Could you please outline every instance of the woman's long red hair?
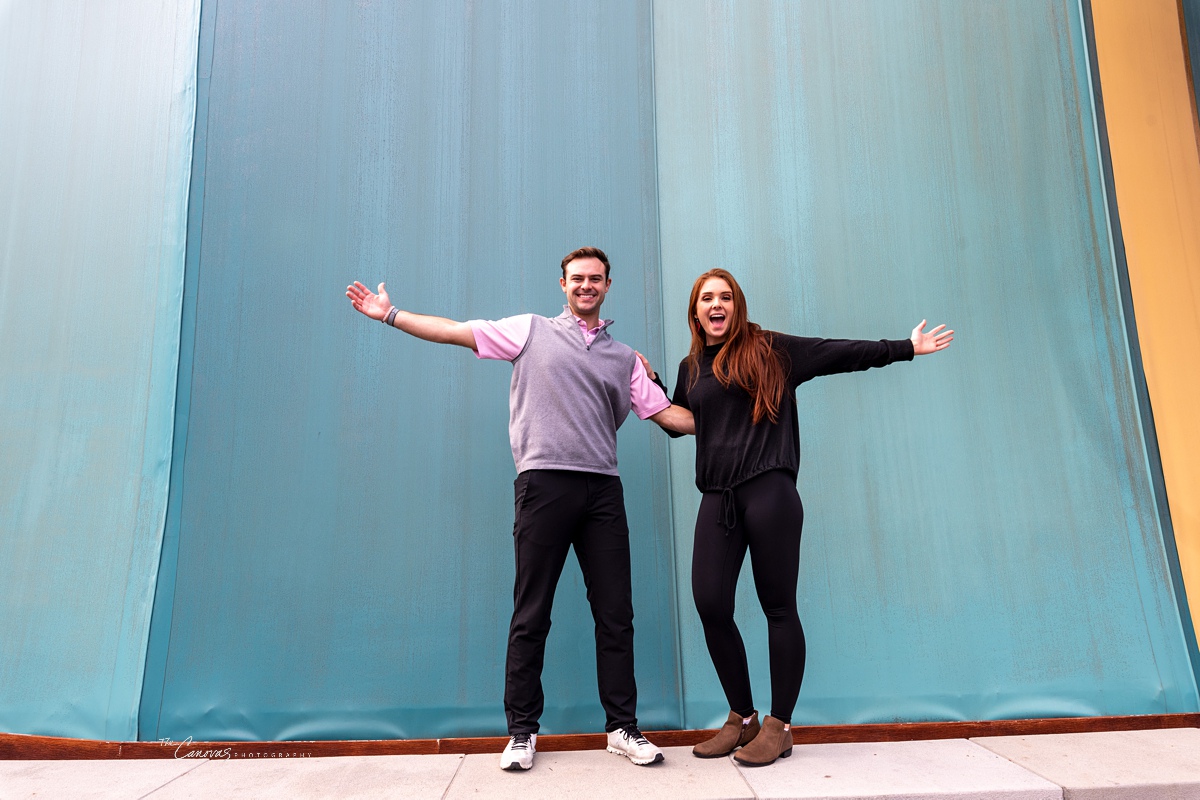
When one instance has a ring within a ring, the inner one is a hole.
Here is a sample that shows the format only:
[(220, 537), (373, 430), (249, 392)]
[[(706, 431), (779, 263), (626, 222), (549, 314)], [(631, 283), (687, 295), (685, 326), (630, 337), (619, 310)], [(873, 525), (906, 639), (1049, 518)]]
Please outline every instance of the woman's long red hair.
[(713, 375), (725, 387), (735, 384), (747, 392), (752, 399), (752, 423), (756, 424), (765, 418), (775, 424), (778, 420), (779, 407), (785, 387), (784, 368), (772, 345), (772, 337), (757, 324), (749, 322), (745, 297), (737, 282), (728, 271), (718, 268), (707, 271), (696, 279), (688, 303), (688, 323), (692, 334), (690, 350), (687, 360), (689, 389), (698, 380), (700, 359), (707, 340), (698, 318), (697, 306), (704, 283), (711, 278), (723, 279), (732, 289), (733, 305), (727, 316), (728, 333), (724, 346), (714, 359)]

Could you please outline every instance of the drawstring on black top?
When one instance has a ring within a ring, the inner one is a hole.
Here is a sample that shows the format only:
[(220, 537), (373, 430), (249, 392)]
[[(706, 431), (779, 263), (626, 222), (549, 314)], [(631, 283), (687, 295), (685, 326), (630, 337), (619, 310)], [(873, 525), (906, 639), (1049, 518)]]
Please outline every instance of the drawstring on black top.
[(735, 526), (737, 521), (734, 491), (731, 487), (727, 487), (721, 490), (721, 503), (718, 516), (720, 523), (726, 530), (726, 536), (728, 536)]

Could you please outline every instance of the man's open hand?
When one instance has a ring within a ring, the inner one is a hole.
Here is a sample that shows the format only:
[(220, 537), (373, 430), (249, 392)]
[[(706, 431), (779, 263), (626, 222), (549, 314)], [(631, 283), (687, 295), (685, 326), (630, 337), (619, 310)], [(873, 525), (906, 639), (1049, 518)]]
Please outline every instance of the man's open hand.
[(386, 290), (385, 282), (378, 285), (378, 294), (372, 292), (360, 282), (356, 281), (347, 288), (346, 295), (351, 301), (353, 306), (356, 310), (373, 319), (383, 321), (392, 306)]

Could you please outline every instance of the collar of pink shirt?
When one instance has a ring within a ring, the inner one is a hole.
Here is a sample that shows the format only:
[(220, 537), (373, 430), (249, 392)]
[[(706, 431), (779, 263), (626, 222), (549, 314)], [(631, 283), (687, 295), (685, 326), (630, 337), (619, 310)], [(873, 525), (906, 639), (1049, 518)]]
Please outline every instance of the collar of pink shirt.
[(564, 316), (568, 316), (575, 321), (583, 333), (586, 345), (590, 345), (602, 330), (614, 322), (610, 319), (601, 319), (598, 326), (589, 330), (585, 321), (574, 314), (570, 309), (569, 305), (564, 305)]

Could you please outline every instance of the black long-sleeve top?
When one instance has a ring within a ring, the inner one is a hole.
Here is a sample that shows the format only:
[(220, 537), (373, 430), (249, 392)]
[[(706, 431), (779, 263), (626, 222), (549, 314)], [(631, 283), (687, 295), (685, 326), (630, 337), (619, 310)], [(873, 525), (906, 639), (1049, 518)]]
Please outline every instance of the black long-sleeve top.
[(844, 340), (796, 337), (775, 332), (767, 332), (786, 374), (786, 388), (781, 399), (776, 424), (765, 418), (757, 424), (752, 424), (752, 402), (749, 394), (735, 384), (725, 387), (713, 376), (712, 364), (724, 344), (706, 346), (700, 358), (697, 382), (689, 387), (687, 359), (681, 361), (672, 402), (693, 412), (696, 431), (696, 485), (701, 492), (726, 490), (771, 469), (785, 469), (795, 478), (798, 472), (800, 451), (795, 389), (801, 384), (818, 376), (857, 371), (886, 366), (896, 361), (913, 359), (914, 352), (911, 340)]

